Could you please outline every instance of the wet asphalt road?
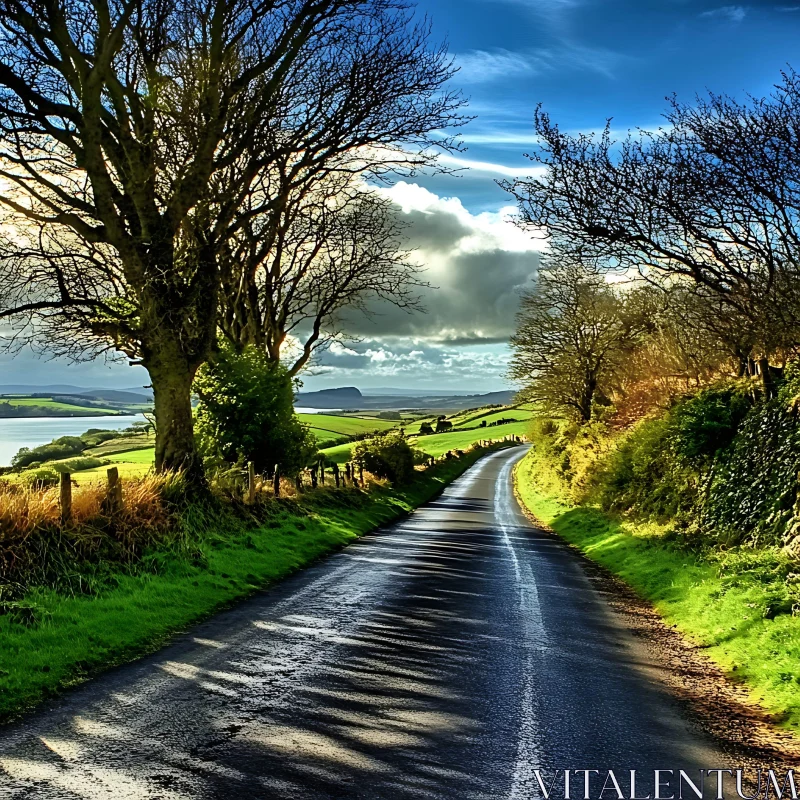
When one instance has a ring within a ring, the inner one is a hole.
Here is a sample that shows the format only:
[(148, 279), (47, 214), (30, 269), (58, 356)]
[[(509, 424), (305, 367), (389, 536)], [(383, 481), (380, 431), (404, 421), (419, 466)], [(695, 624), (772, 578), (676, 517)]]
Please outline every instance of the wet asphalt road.
[(511, 467), (525, 450), (517, 448), (485, 457), (437, 499), (400, 522), (363, 539), (317, 565), (201, 625), (155, 655), (101, 677), (13, 727), (0, 730), (0, 798), (304, 798), (521, 798), (538, 796), (534, 767), (629, 769), (720, 767), (727, 761), (684, 717), (681, 707), (658, 684), (658, 672), (586, 578), (576, 556), (552, 538), (537, 532), (520, 513), (511, 488)]

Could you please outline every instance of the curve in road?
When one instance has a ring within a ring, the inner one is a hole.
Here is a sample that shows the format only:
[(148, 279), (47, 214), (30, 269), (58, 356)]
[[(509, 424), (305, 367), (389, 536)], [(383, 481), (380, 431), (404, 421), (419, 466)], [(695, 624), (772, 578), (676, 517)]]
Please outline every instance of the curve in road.
[(535, 529), (521, 513), (512, 492), (511, 469), (525, 451), (519, 447), (486, 456), (440, 496), (401, 521), (365, 537), (339, 553), (202, 624), (155, 655), (100, 677), (0, 735), (0, 796), (12, 798), (237, 798), (524, 798), (541, 796), (534, 769), (697, 769), (723, 766), (724, 756), (686, 718), (679, 703), (659, 684), (657, 669), (584, 574), (579, 559), (556, 539)]

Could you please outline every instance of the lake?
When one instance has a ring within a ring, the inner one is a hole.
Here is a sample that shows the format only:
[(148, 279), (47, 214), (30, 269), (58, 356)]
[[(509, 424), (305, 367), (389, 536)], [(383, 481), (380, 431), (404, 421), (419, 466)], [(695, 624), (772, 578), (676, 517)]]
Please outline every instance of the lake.
[[(0, 466), (9, 466), (12, 458), (21, 447), (33, 447), (48, 443), (56, 438), (69, 435), (78, 436), (90, 428), (99, 428), (115, 430), (125, 428), (137, 421), (146, 421), (143, 415), (124, 416), (8, 418), (0, 418)], [(334, 409), (299, 408), (295, 409), (299, 413), (331, 413)]]
[(33, 447), (48, 443), (56, 438), (69, 435), (77, 436), (92, 428), (119, 430), (126, 428), (138, 421), (145, 421), (144, 415), (130, 415), (125, 416), (61, 417), (11, 418), (0, 418), (0, 466), (9, 466), (12, 458), (21, 447)]

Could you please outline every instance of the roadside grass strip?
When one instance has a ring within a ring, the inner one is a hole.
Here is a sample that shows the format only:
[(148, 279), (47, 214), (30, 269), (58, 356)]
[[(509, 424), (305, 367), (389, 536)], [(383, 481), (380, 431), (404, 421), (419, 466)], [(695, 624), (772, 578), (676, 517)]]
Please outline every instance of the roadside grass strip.
[(377, 487), (368, 493), (355, 489), (321, 489), (304, 495), (299, 502), (291, 498), (268, 501), (265, 521), (258, 526), (228, 512), (191, 506), (184, 516), (185, 533), (180, 544), (151, 551), (129, 569), (100, 570), (99, 589), (89, 594), (65, 595), (51, 589), (34, 589), (0, 616), (0, 717), (9, 718), (63, 689), (84, 681), (96, 673), (158, 649), (176, 632), (298, 570), (381, 525), (388, 523), (431, 499), (488, 451), (474, 450), (457, 459), (445, 461), (417, 475), (411, 486), (400, 488)]
[(700, 554), (681, 549), (668, 539), (666, 526), (621, 520), (592, 507), (571, 506), (562, 502), (551, 487), (537, 488), (537, 477), (548, 472), (546, 465), (540, 465), (531, 452), (516, 467), (515, 482), (519, 497), (532, 516), (631, 586), (641, 596), (650, 601), (661, 616), (699, 646), (724, 669), (732, 680), (744, 683), (753, 698), (773, 715), (774, 721), (790, 729), (800, 728), (800, 619), (786, 577), (791, 566), (778, 548), (737, 548), (709, 551)]

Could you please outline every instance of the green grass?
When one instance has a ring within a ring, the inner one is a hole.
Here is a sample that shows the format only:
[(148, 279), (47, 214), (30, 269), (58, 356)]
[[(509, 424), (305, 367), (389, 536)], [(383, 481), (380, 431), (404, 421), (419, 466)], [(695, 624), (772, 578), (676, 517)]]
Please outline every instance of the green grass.
[(97, 446), (88, 449), (83, 453), (98, 457), (106, 457), (113, 455), (124, 453), (134, 450), (153, 448), (155, 443), (155, 438), (154, 434), (145, 434), (140, 435), (120, 437), (108, 440)]
[[(110, 464), (94, 468), (74, 472), (73, 477), (79, 485), (91, 482), (106, 480), (109, 466), (116, 466), (119, 474), (122, 478), (140, 477), (146, 474), (154, 464), (154, 447), (137, 449), (113, 453), (102, 457)], [(92, 452), (101, 448), (95, 448)]]
[(174, 633), (247, 595), (302, 568), (319, 557), (344, 546), (365, 533), (404, 514), (428, 500), (471, 465), (481, 454), (476, 451), (456, 461), (443, 462), (417, 476), (413, 484), (403, 489), (378, 489), (368, 494), (352, 489), (337, 491), (325, 489), (305, 495), (301, 504), (290, 499), (272, 502), (270, 515), (260, 527), (248, 527), (228, 513), (194, 511), (191, 528), (198, 531), (192, 545), (192, 558), (177, 550), (162, 550), (147, 557), (136, 574), (120, 572), (114, 575), (113, 586), (95, 595), (67, 597), (43, 588), (29, 593), (23, 603), (33, 607), (35, 623), (27, 626), (12, 614), (0, 615), (0, 717), (9, 717), (65, 687), (78, 683), (96, 672), (158, 648)]
[(465, 449), (481, 439), (501, 439), (507, 435), (526, 436), (529, 426), (528, 420), (501, 426), (463, 430), (457, 429), (449, 433), (434, 434), (426, 436), (416, 436), (413, 442), (414, 446), (433, 456), (439, 457), (449, 450)]
[(150, 448), (130, 450), (121, 452), (107, 456), (108, 460), (112, 462), (119, 463), (145, 464), (150, 465), (154, 463), (155, 454), (154, 448)]
[(348, 442), (346, 443), (323, 449), (320, 452), (325, 455), (328, 460), (339, 464), (343, 464), (351, 460), (354, 443)]
[(454, 427), (462, 427), (479, 425), (485, 420), (488, 426), (491, 423), (501, 419), (512, 419), (520, 421), (530, 420), (533, 416), (533, 412), (527, 409), (509, 408), (489, 413), (473, 412), (465, 416), (453, 421)]
[(69, 416), (106, 416), (119, 414), (118, 410), (107, 408), (88, 407), (69, 404), (46, 398), (34, 398), (30, 397), (14, 398), (13, 399), (0, 397), (0, 402), (7, 402), (12, 406), (26, 407), (31, 406), (43, 407), (55, 411), (70, 412)]
[(642, 596), (652, 602), (664, 619), (702, 647), (707, 655), (727, 670), (730, 677), (745, 682), (753, 697), (789, 728), (800, 728), (800, 617), (781, 612), (773, 619), (764, 618), (770, 608), (790, 612), (793, 598), (785, 577), (796, 568), (776, 549), (757, 550), (746, 548), (698, 555), (677, 548), (664, 538), (664, 526), (618, 520), (591, 507), (572, 507), (561, 502), (555, 494), (537, 488), (538, 466), (534, 454), (529, 454), (519, 465), (516, 472), (517, 489), (522, 500), (532, 514), (595, 561), (623, 579)]
[(367, 433), (377, 430), (384, 430), (396, 427), (400, 421), (380, 420), (382, 419), (320, 414), (308, 414), (302, 413), (297, 415), (301, 421), (311, 428), (319, 440), (333, 439), (338, 435), (344, 437)]

